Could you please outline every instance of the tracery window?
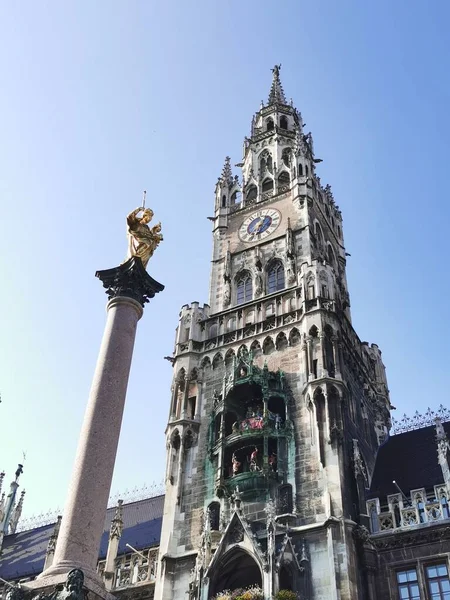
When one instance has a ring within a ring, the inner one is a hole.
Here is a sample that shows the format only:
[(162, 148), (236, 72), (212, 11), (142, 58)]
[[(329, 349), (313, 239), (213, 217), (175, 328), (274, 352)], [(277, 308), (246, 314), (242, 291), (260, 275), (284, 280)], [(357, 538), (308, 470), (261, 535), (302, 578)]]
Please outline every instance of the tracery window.
[(237, 286), (237, 304), (241, 304), (248, 301), (252, 301), (252, 281), (251, 277), (249, 273), (245, 273), (238, 279)]
[(288, 130), (288, 122), (287, 118), (283, 115), (280, 119), (280, 128)]
[(285, 279), (284, 266), (279, 262), (275, 262), (271, 267), (268, 273), (268, 294), (284, 289), (285, 287)]
[(266, 123), (267, 132), (268, 131), (274, 130), (274, 123), (273, 119), (269, 118)]

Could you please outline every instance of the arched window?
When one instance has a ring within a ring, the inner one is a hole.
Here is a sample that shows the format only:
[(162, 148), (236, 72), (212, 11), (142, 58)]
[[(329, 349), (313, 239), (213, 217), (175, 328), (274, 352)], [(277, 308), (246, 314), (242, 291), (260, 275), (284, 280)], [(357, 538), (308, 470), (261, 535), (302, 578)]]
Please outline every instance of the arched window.
[(281, 262), (277, 261), (270, 268), (268, 272), (268, 294), (284, 289), (285, 285), (285, 278), (284, 267)]
[(298, 165), (298, 175), (299, 177), (303, 177), (303, 166), (300, 162)]
[(281, 116), (280, 121), (280, 128), (288, 130), (288, 121), (286, 116)]
[(266, 169), (270, 172), (272, 172), (273, 168), (273, 164), (272, 157), (267, 151), (264, 151), (261, 156), (260, 161), (260, 172), (262, 176), (266, 170)]
[(308, 165), (305, 165), (305, 173), (307, 177), (309, 174), (309, 170)]
[(266, 130), (269, 131), (274, 130), (274, 122), (272, 118), (269, 118), (266, 123)]
[(290, 178), (289, 174), (285, 171), (282, 171), (279, 176), (278, 178), (278, 182), (279, 186), (289, 185), (290, 183)]
[(322, 246), (323, 242), (323, 234), (320, 226), (318, 222), (316, 222), (315, 225), (315, 234), (317, 243), (319, 247)]
[(236, 205), (241, 203), (241, 193), (240, 191), (236, 191), (232, 194), (231, 199), (231, 205)]
[(250, 274), (246, 272), (240, 276), (237, 282), (237, 304), (241, 304), (248, 301), (252, 301), (252, 280)]
[(274, 179), (268, 178), (267, 178), (263, 181), (262, 188), (263, 193), (266, 192), (273, 190), (274, 185), (273, 180)]
[(208, 508), (209, 510), (209, 516), (210, 520), (211, 530), (215, 531), (219, 531), (220, 523), (220, 506), (219, 502), (211, 502)]
[(286, 165), (284, 166), (290, 167), (291, 161), (291, 152), (290, 148), (285, 148), (282, 153), (282, 162)]
[(334, 267), (335, 265), (335, 259), (333, 251), (331, 245), (328, 245), (328, 252), (327, 250), (328, 258), (328, 263), (332, 266)]
[(247, 204), (251, 204), (252, 203), (256, 200), (257, 194), (257, 189), (255, 185), (251, 185), (248, 189), (246, 194), (246, 198), (245, 199)]
[(222, 198), (222, 206), (223, 208), (226, 207), (226, 195), (223, 195)]

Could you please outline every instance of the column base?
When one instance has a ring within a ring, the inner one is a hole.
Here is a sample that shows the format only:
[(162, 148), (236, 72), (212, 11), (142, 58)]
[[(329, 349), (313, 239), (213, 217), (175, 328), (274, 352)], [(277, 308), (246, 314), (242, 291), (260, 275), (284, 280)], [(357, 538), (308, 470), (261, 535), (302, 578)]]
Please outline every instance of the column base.
[[(75, 600), (81, 600), (86, 597), (85, 593), (89, 593), (89, 600), (115, 600), (116, 598), (112, 593), (106, 590), (103, 580), (96, 572), (88, 570), (82, 569), (82, 565), (76, 565), (67, 561), (63, 563), (51, 567), (45, 571), (34, 580), (21, 586), (24, 592), (25, 600), (29, 591), (31, 597), (35, 598), (37, 594), (43, 595), (42, 600), (47, 600), (50, 596), (54, 600), (63, 600), (69, 597)], [(84, 579), (82, 586), (82, 591), (79, 599), (72, 589), (67, 590), (66, 585), (68, 578), (68, 573), (74, 569), (79, 569), (83, 571)]]

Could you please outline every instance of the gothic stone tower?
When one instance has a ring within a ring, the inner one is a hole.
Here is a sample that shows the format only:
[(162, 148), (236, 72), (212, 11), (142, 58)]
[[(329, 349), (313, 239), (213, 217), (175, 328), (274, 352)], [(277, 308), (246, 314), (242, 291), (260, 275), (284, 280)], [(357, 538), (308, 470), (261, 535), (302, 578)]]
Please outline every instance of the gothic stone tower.
[(323, 187), (315, 171), (316, 163), (311, 133), (304, 133), (301, 114), (286, 100), (279, 76), (279, 67), (275, 67), (268, 100), (253, 117), (250, 137), (244, 140), (241, 177), (233, 176), (229, 157), (216, 184), (213, 226), (213, 252), (209, 305), (195, 302), (181, 309), (173, 362), (174, 373), (167, 436), (166, 496), (161, 541), (156, 600), (210, 599), (223, 590), (258, 585), (269, 600), (282, 589), (294, 590), (301, 599), (351, 600), (365, 597), (365, 564), (360, 564), (359, 539), (367, 522), (365, 500), (377, 449), (390, 430), (389, 401), (385, 372), (378, 347), (360, 341), (352, 326), (341, 215), (329, 186)]

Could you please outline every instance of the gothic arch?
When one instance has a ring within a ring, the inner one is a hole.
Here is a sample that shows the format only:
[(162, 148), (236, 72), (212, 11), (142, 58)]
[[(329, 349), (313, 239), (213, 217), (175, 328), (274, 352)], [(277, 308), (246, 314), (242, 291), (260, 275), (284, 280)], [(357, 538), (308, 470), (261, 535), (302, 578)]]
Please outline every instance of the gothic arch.
[(212, 367), (214, 370), (221, 367), (223, 364), (223, 357), (221, 353), (219, 351), (214, 357), (212, 363)]
[(294, 327), (290, 332), (289, 335), (289, 344), (290, 346), (294, 346), (300, 343), (301, 339), (301, 337), (300, 333), (298, 329)]
[(322, 229), (318, 221), (316, 219), (314, 226), (314, 231), (317, 243), (320, 246), (322, 246), (324, 239)]
[(281, 259), (276, 258), (271, 260), (270, 260), (266, 268), (267, 274), (267, 293), (270, 294), (285, 289), (285, 272), (284, 265)]
[(284, 170), (282, 171), (281, 171), (278, 177), (278, 185), (281, 186), (290, 185), (290, 176), (288, 172)]
[(284, 115), (283, 114), (280, 118), (280, 128), (283, 129), (288, 130), (288, 120), (286, 116)]
[(201, 369), (205, 370), (211, 368), (211, 361), (209, 357), (207, 356), (205, 357), (204, 357), (200, 365)]
[(261, 353), (261, 346), (258, 340), (254, 340), (251, 345), (250, 350), (252, 351), (253, 355), (254, 358), (258, 357)]
[(266, 192), (273, 190), (274, 186), (274, 182), (272, 178), (271, 177), (267, 177), (263, 180), (262, 185), (262, 191), (263, 193)]
[(264, 340), (263, 345), (263, 353), (266, 355), (271, 354), (275, 349), (275, 347), (272, 338), (269, 336)]
[(287, 168), (291, 167), (292, 157), (292, 152), (291, 148), (284, 148), (282, 152), (282, 161)]
[(183, 366), (178, 372), (175, 379), (179, 383), (184, 383), (185, 378), (186, 376), (186, 372)]
[(216, 501), (212, 501), (208, 507), (211, 530), (215, 531), (219, 531), (220, 527), (220, 503)]
[(284, 332), (281, 332), (277, 335), (276, 340), (276, 349), (279, 350), (283, 350), (288, 347), (288, 342), (286, 336)]
[(264, 149), (261, 153), (259, 159), (259, 165), (260, 175), (263, 176), (266, 170), (270, 172), (271, 174), (273, 171), (273, 161), (271, 153), (266, 149)]
[(309, 330), (309, 335), (314, 338), (317, 338), (318, 336), (319, 331), (317, 326), (314, 323)]
[(267, 131), (271, 131), (274, 130), (274, 122), (272, 118), (270, 116), (266, 121), (266, 129)]
[(225, 359), (224, 360), (226, 369), (229, 370), (233, 365), (235, 358), (235, 353), (233, 349), (229, 349), (226, 353), (225, 355)]
[(327, 246), (327, 259), (329, 264), (333, 267), (337, 266), (336, 265), (336, 260), (334, 252), (332, 247), (330, 243), (328, 243)]
[(172, 433), (170, 439), (170, 444), (177, 452), (180, 447), (181, 443), (181, 437), (178, 429), (175, 429)]
[(198, 377), (198, 371), (197, 367), (193, 367), (191, 371), (189, 377), (189, 381), (197, 381)]
[(237, 273), (235, 277), (236, 293), (236, 304), (241, 304), (249, 301), (253, 299), (253, 286), (252, 275), (248, 269), (243, 269)]
[(247, 188), (245, 192), (245, 204), (250, 205), (248, 204), (252, 204), (256, 201), (257, 195), (257, 188), (255, 184), (251, 182), (251, 184), (247, 186)]
[(244, 344), (240, 346), (237, 353), (238, 358), (241, 359), (247, 360), (248, 358), (248, 354), (249, 354), (247, 346)]
[(255, 556), (238, 546), (234, 546), (223, 555), (213, 569), (213, 571), (210, 575), (210, 582), (209, 597), (212, 598), (221, 591), (232, 590), (239, 588), (246, 588), (252, 585), (262, 587), (262, 575), (261, 568)]

